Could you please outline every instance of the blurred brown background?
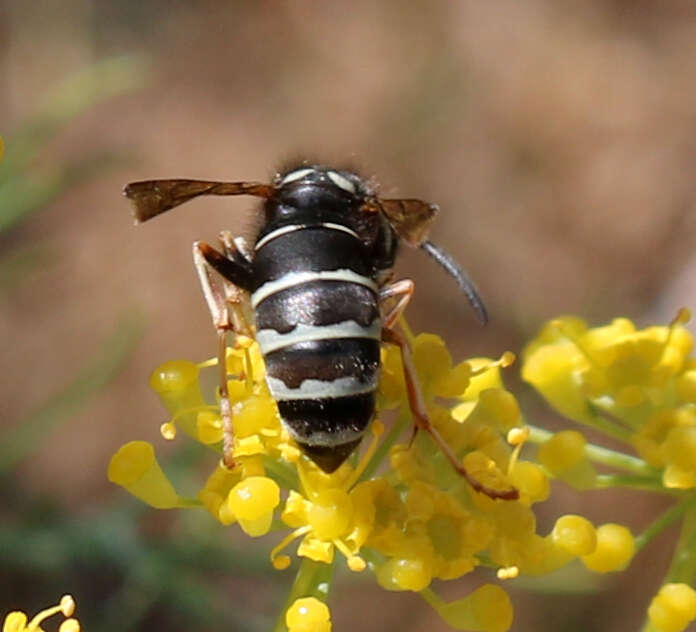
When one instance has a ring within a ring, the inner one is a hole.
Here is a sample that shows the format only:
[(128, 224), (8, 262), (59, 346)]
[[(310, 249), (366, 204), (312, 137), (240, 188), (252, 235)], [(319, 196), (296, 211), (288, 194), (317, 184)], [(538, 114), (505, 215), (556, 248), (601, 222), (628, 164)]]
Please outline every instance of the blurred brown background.
[[(191, 264), (190, 247), (194, 238), (213, 242), (221, 228), (249, 234), (254, 227), (253, 199), (207, 199), (134, 229), (121, 189), (127, 181), (163, 177), (265, 180), (285, 161), (299, 156), (355, 166), (380, 182), (383, 195), (424, 198), (442, 207), (432, 238), (457, 256), (477, 283), (488, 304), (492, 323), (482, 330), (453, 284), (420, 252), (405, 252), (397, 273), (415, 278), (418, 292), (408, 311), (413, 328), (444, 334), (457, 358), (516, 350), (549, 317), (572, 311), (598, 323), (620, 314), (644, 323), (669, 320), (682, 304), (694, 308), (696, 214), (696, 5), (691, 1), (559, 0), (327, 2), (188, 2), (169, 0), (6, 0), (0, 3), (0, 133), (6, 139), (40, 108), (45, 95), (72, 74), (112, 56), (137, 55), (133, 88), (99, 102), (65, 124), (36, 160), (36, 169), (105, 151), (116, 151), (126, 159), (66, 191), (44, 208), (0, 235), (4, 256), (35, 246), (44, 258), (0, 297), (1, 357), (0, 417), (9, 430), (62, 388), (97, 354), (124, 312), (138, 315), (147, 330), (114, 379), (18, 463), (4, 503), (0, 519), (17, 520), (16, 495), (40, 494), (50, 498), (56, 511), (78, 519), (96, 513), (120, 493), (105, 481), (106, 462), (119, 445), (133, 438), (152, 440), (165, 453), (158, 431), (164, 412), (146, 385), (152, 367), (171, 358), (202, 359), (214, 353), (215, 338)], [(668, 558), (653, 549), (637, 558), (634, 573), (606, 579), (598, 593), (577, 579), (551, 581), (553, 590), (526, 592), (510, 586), (517, 611), (514, 630), (636, 630)], [(434, 614), (416, 596), (381, 593), (372, 582), (342, 577), (332, 600), (336, 630), (445, 630)], [(574, 511), (602, 521), (624, 520), (638, 529), (645, 525), (643, 498), (636, 494), (608, 499), (600, 493), (579, 496), (562, 489), (541, 511), (541, 532), (562, 512)], [(235, 582), (220, 572), (218, 601), (274, 616), (290, 577), (282, 575), (272, 599), (263, 576)], [(0, 609), (48, 603), (73, 587), (54, 580), (54, 596), (30, 573), (8, 574)], [(491, 576), (483, 574), (444, 589), (452, 599)], [(155, 614), (121, 629), (144, 629), (159, 620)], [(213, 621), (186, 624), (186, 629), (224, 629)], [(165, 629), (185, 629), (175, 616)], [(356, 603), (361, 607), (360, 628), (353, 621)], [(525, 407), (533, 399), (516, 387)], [(15, 149), (7, 143), (6, 161)]]

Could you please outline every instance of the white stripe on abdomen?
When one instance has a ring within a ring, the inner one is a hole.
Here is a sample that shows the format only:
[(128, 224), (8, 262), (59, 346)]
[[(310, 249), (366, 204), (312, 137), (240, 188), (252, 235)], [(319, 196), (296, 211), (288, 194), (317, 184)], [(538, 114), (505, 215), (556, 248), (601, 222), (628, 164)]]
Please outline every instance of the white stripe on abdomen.
[(332, 339), (363, 338), (379, 340), (381, 335), (381, 323), (378, 319), (366, 328), (351, 320), (341, 322), (329, 325), (312, 325), (298, 324), (292, 331), (282, 334), (272, 329), (261, 329), (256, 334), (256, 339), (259, 344), (262, 354), (267, 354), (271, 352), (297, 343)]
[(374, 392), (377, 387), (379, 375), (376, 370), (370, 380), (366, 382), (351, 376), (327, 381), (315, 379), (305, 379), (298, 388), (290, 388), (280, 379), (266, 375), (267, 384), (274, 399), (282, 401), (288, 400), (335, 398)]
[(316, 281), (340, 281), (362, 285), (367, 287), (377, 293), (378, 289), (376, 283), (370, 278), (355, 272), (349, 269), (340, 269), (331, 271), (312, 271), (290, 272), (275, 280), (269, 281), (260, 286), (250, 297), (251, 306), (255, 309), (259, 303), (270, 296), (284, 290), (306, 283)]

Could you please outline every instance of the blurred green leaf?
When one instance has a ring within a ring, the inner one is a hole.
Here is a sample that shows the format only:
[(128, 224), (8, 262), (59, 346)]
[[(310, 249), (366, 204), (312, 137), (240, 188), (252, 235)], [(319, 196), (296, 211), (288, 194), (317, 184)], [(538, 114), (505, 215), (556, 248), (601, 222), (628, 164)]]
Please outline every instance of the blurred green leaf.
[(28, 247), (24, 247), (11, 252), (0, 260), (0, 298), (20, 283), (26, 282), (30, 274), (49, 263), (56, 255), (45, 247), (41, 246), (33, 245)]
[(97, 155), (71, 164), (66, 167), (40, 170), (4, 182), (0, 180), (0, 198), (7, 202), (0, 211), (0, 233), (27, 218), (30, 214), (47, 206), (50, 202), (72, 186), (116, 165), (125, 163), (125, 156), (114, 152)]
[(70, 121), (80, 114), (100, 102), (132, 91), (142, 85), (146, 71), (146, 65), (142, 57), (133, 55), (110, 58), (97, 62), (84, 70), (74, 74), (49, 91), (36, 113), (22, 126), (17, 130), (4, 136), (5, 146), (5, 155), (0, 171), (0, 181), (13, 177), (28, 167), (48, 142)]
[(17, 130), (6, 136), (4, 158), (0, 166), (0, 231), (11, 228), (34, 212), (46, 206), (70, 187), (125, 161), (125, 156), (114, 152), (104, 152), (65, 164), (36, 167), (35, 161), (48, 142), (71, 120), (99, 102), (128, 92), (142, 85), (146, 67), (141, 57), (135, 56), (122, 56), (103, 60), (68, 78), (50, 92), (36, 114)]
[[(268, 577), (269, 563), (266, 555), (260, 556), (244, 542), (221, 538), (219, 531), (202, 511), (198, 529), (159, 532), (155, 538), (143, 531), (139, 516), (147, 515), (148, 509), (131, 501), (117, 503), (86, 515), (74, 515), (30, 497), (24, 500), (21, 521), (0, 524), (0, 561), (5, 575), (0, 580), (0, 590), (9, 588), (9, 578), (27, 574), (34, 578), (61, 578), (62, 585), (77, 595), (82, 616), (93, 628), (104, 632), (146, 629), (147, 619), (155, 611), (164, 609), (173, 616), (205, 624), (208, 629), (230, 629), (248, 632), (269, 629), (269, 621), (260, 613), (251, 611), (232, 595), (226, 599), (219, 586), (219, 577), (224, 574), (247, 580), (254, 577), (279, 592), (284, 579), (280, 573)], [(16, 489), (8, 492), (17, 497)], [(92, 600), (83, 601), (87, 594)]]
[(0, 474), (6, 472), (36, 448), (49, 432), (77, 411), (87, 399), (98, 391), (115, 376), (133, 350), (144, 329), (141, 319), (129, 315), (123, 318), (112, 337), (106, 342), (100, 355), (65, 388), (53, 396), (36, 411), (17, 423), (12, 430), (6, 433), (0, 445)]

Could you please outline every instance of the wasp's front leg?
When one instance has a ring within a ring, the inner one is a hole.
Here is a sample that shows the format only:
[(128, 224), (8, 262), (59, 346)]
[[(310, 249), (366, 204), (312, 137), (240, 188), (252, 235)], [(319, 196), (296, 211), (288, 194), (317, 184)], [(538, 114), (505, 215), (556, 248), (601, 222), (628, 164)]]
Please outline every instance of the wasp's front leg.
[[(231, 331), (237, 336), (251, 337), (253, 333), (246, 318), (244, 306), (251, 286), (252, 278), (251, 263), (245, 253), (241, 254), (235, 246), (234, 241), (228, 233), (222, 233), (221, 238), (224, 254), (216, 250), (204, 242), (194, 242), (193, 247), (193, 255), (194, 263), (205, 299), (218, 335), (218, 349), (217, 356), (219, 372), (219, 384), (220, 406), (223, 434), (223, 463), (229, 468), (234, 467), (233, 451), (234, 447), (234, 433), (227, 381), (227, 366), (226, 361), (227, 333)], [(214, 269), (221, 277), (221, 287), (214, 283), (212, 275)]]
[(395, 298), (397, 303), (383, 314), (382, 341), (398, 346), (400, 350), (409, 405), (414, 420), (413, 439), (419, 429), (428, 433), (432, 438), (456, 471), (476, 490), (492, 498), (511, 500), (518, 498), (518, 491), (513, 488), (502, 490), (491, 489), (485, 486), (463, 466), (449, 445), (430, 421), (418, 379), (409, 342), (403, 334), (395, 329), (397, 320), (413, 294), (414, 286), (413, 282), (409, 280), (402, 280), (380, 289), (380, 303)]

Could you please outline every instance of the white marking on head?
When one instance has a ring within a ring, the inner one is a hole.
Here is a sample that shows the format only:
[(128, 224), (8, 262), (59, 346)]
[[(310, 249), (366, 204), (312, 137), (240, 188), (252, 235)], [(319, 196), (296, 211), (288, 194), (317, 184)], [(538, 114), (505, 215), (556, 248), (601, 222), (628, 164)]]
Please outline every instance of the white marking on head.
[(326, 171), (327, 175), (330, 180), (338, 187), (352, 194), (356, 194), (356, 188), (353, 182), (352, 182), (347, 178), (336, 172), (332, 171)]
[(280, 181), (280, 186), (296, 181), (315, 171), (315, 169), (311, 168), (304, 168), (302, 169), (296, 170), (289, 173)]

